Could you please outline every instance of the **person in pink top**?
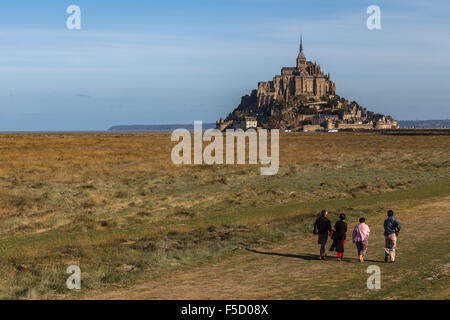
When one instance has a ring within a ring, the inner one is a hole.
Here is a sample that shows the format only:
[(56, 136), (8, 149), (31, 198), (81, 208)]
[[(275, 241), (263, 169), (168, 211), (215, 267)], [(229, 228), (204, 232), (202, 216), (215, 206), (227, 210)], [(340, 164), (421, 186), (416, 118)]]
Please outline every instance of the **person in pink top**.
[(352, 238), (353, 243), (356, 243), (356, 245), (359, 257), (359, 262), (363, 262), (367, 251), (368, 245), (368, 238), (370, 233), (370, 229), (369, 227), (365, 222), (365, 218), (360, 218), (360, 223), (355, 227), (353, 231)]

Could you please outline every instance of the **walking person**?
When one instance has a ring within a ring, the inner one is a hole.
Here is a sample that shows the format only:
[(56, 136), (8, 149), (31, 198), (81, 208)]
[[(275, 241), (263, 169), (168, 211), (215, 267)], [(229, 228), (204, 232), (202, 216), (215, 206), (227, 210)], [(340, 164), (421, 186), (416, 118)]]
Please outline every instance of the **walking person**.
[(359, 257), (359, 261), (362, 262), (364, 261), (364, 258), (367, 252), (368, 244), (368, 240), (370, 232), (370, 228), (369, 227), (365, 222), (365, 218), (361, 217), (359, 221), (361, 222), (354, 228), (352, 235), (352, 239), (353, 243), (356, 243), (356, 245)]
[(318, 244), (320, 244), (321, 245), (320, 250), (320, 255), (319, 260), (325, 260), (326, 258), (326, 251), (325, 246), (328, 240), (328, 236), (331, 231), (331, 223), (329, 219), (327, 218), (328, 212), (328, 211), (324, 209), (321, 213), (320, 217), (316, 219), (314, 226), (314, 234), (318, 234)]
[(346, 217), (344, 213), (340, 214), (340, 220), (335, 223), (334, 230), (332, 238), (333, 239), (333, 243), (329, 251), (333, 251), (336, 250), (337, 254), (337, 261), (341, 262), (343, 258), (344, 248), (346, 240), (347, 224), (345, 221)]
[(397, 241), (397, 237), (402, 227), (398, 221), (393, 217), (395, 213), (391, 210), (387, 211), (388, 218), (384, 222), (385, 249), (385, 262), (388, 262), (390, 256), (390, 261), (391, 263), (395, 262), (395, 253)]

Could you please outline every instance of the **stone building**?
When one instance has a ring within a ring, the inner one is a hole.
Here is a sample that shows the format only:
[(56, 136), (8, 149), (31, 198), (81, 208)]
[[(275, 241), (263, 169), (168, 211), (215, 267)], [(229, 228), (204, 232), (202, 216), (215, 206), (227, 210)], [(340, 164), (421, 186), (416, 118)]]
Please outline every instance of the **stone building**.
[(258, 101), (258, 107), (269, 105), (274, 101), (281, 98), (287, 102), (292, 98), (300, 95), (319, 98), (328, 94), (335, 94), (336, 90), (335, 84), (331, 80), (330, 75), (325, 75), (321, 70), (321, 66), (314, 62), (307, 61), (303, 51), (303, 44), (301, 38), (300, 43), (300, 48), (296, 63), (296, 67), (285, 67), (281, 69), (281, 75), (274, 76), (273, 81), (259, 82), (257, 91)]
[(254, 117), (244, 117), (241, 121), (233, 123), (233, 128), (236, 129), (241, 129), (245, 130), (250, 129), (256, 129), (258, 125), (257, 119)]

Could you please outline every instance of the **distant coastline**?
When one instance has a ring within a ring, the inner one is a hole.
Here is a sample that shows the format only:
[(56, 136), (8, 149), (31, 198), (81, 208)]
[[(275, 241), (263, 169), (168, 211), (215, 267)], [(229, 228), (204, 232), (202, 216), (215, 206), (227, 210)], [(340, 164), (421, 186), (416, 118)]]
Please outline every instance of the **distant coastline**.
[[(193, 131), (194, 127), (193, 124), (169, 124), (165, 125), (121, 125), (113, 126), (106, 131), (111, 132), (131, 132), (129, 133), (138, 132), (171, 132), (177, 129), (182, 128)], [(450, 128), (450, 119), (446, 120), (409, 120), (399, 121), (400, 128), (409, 129), (417, 128), (418, 129), (429, 129)], [(216, 123), (203, 123), (203, 130), (212, 129), (216, 127)]]
[[(115, 125), (106, 130), (55, 130), (47, 131), (43, 130), (29, 131), (24, 130), (10, 131), (0, 131), (0, 134), (12, 134), (35, 133), (94, 133), (108, 132), (127, 133), (152, 132), (171, 132), (177, 129), (182, 128), (193, 131), (194, 127), (192, 122), (191, 124), (172, 124), (150, 125)], [(450, 118), (445, 120), (402, 120), (398, 121), (401, 129), (450, 129)], [(216, 127), (216, 123), (203, 123), (202, 126), (203, 130), (212, 129)]]
[[(174, 124), (152, 125), (121, 125), (113, 126), (106, 131), (110, 132), (171, 132), (177, 129), (186, 129), (190, 131), (194, 131), (194, 126), (192, 122), (191, 124)], [(202, 126), (203, 130), (214, 129), (217, 125), (214, 123), (203, 123)]]
[(420, 129), (446, 129), (450, 128), (450, 119), (445, 119), (443, 120), (407, 120), (399, 121), (399, 124), (400, 128), (413, 129), (415, 128)]

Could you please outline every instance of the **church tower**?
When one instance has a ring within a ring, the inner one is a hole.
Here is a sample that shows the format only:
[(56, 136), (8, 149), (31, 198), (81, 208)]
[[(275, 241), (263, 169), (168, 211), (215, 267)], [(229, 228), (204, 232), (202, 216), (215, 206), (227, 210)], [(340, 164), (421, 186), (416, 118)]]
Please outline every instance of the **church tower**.
[(303, 49), (302, 36), (301, 34), (300, 41), (300, 48), (299, 53), (297, 59), (297, 68), (300, 73), (305, 72), (306, 72), (306, 58), (304, 54), (303, 53)]

